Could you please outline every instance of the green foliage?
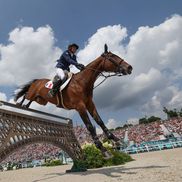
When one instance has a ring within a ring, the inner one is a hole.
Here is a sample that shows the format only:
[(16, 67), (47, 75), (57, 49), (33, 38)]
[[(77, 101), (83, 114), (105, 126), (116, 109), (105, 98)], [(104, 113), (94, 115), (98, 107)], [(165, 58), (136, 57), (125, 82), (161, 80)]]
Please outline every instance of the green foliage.
[(98, 168), (103, 166), (104, 162), (103, 156), (100, 150), (95, 147), (95, 145), (86, 145), (85, 147), (84, 145), (83, 151), (85, 159), (85, 163), (87, 168)]
[(88, 169), (91, 168), (97, 168), (101, 167), (106, 166), (120, 165), (133, 160), (129, 155), (122, 152), (116, 151), (113, 150), (109, 144), (105, 144), (107, 145), (104, 145), (107, 149), (113, 156), (112, 158), (105, 160), (107, 159), (104, 159), (102, 154), (100, 150), (95, 147), (95, 145), (86, 145), (83, 149), (84, 154), (85, 158), (85, 165)]
[(106, 148), (112, 153), (113, 157), (111, 159), (105, 160), (104, 161), (104, 166), (108, 166), (119, 165), (125, 164), (127, 162), (133, 161), (133, 160), (130, 155), (126, 154), (127, 153), (121, 152), (116, 150), (116, 151), (111, 148)]
[(121, 127), (120, 125), (120, 127), (116, 127), (115, 130), (123, 129), (134, 126), (131, 124), (125, 124)]
[(135, 159), (131, 159), (133, 158), (129, 155), (123, 152), (121, 152), (115, 151), (118, 152), (120, 154), (120, 158), (121, 156), (124, 160), (124, 162), (129, 162), (134, 160)]
[(168, 119), (176, 117), (182, 117), (182, 107), (179, 111), (175, 108), (172, 110), (168, 110), (165, 106), (163, 109), (163, 112), (167, 114)]
[(179, 112), (179, 117), (182, 117), (182, 107)]
[(119, 126), (120, 127), (116, 127), (115, 130), (123, 129), (123, 127)]
[(109, 139), (105, 137), (102, 141), (103, 143), (107, 143), (108, 142), (109, 144), (110, 140)]
[(148, 118), (148, 123), (149, 123), (161, 120), (161, 118), (154, 116), (152, 116)]
[(63, 165), (62, 161), (58, 160), (52, 160), (47, 162), (42, 166), (54, 166)]
[(70, 171), (71, 172), (82, 172), (87, 170), (86, 161), (82, 160), (75, 160), (72, 162), (74, 162), (72, 167)]
[(161, 118), (154, 116), (152, 116), (148, 118), (146, 117), (139, 119), (139, 124), (146, 124), (160, 120), (161, 120)]
[(3, 168), (1, 164), (0, 167), (0, 171), (3, 171)]
[(8, 162), (7, 165), (7, 170), (13, 170), (13, 167), (17, 165), (14, 163)]
[(139, 124), (144, 124), (148, 123), (148, 121), (146, 117), (144, 118), (140, 118), (139, 120)]

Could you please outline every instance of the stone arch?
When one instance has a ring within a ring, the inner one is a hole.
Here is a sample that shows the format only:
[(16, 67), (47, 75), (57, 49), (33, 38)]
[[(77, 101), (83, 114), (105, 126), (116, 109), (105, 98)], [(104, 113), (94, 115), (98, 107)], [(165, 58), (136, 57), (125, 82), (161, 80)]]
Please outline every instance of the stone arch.
[(63, 143), (56, 140), (50, 140), (48, 137), (47, 139), (39, 137), (32, 137), (34, 138), (30, 138), (19, 141), (16, 143), (1, 151), (1, 160), (0, 162), (7, 158), (10, 155), (18, 150), (22, 147), (35, 143), (49, 143), (53, 145), (58, 147), (68, 154), (73, 160), (76, 160), (74, 153), (72, 153), (68, 146)]

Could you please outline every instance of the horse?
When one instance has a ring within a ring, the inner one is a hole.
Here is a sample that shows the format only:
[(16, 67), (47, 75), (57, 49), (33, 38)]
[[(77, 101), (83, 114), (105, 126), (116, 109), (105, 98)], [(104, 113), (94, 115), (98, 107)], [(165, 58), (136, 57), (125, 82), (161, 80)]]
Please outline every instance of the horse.
[[(32, 102), (34, 101), (42, 105), (46, 105), (49, 102), (55, 105), (60, 108), (65, 108), (69, 110), (74, 108), (79, 114), (88, 131), (89, 131), (94, 142), (97, 148), (101, 151), (105, 158), (109, 158), (111, 154), (107, 150), (102, 144), (97, 135), (95, 128), (92, 124), (89, 117), (88, 112), (89, 112), (91, 116), (95, 121), (101, 128), (107, 138), (111, 140), (116, 144), (120, 144), (120, 140), (111, 132), (107, 128), (98, 113), (95, 105), (92, 98), (93, 98), (94, 83), (101, 73), (106, 72), (111, 72), (117, 75), (128, 75), (132, 73), (132, 66), (130, 65), (123, 59), (109, 51), (107, 45), (105, 45), (104, 53), (86, 66), (82, 71), (73, 75), (72, 78), (66, 87), (54, 97), (48, 97), (49, 89), (44, 86), (50, 79), (36, 79), (31, 81), (23, 86), (15, 95), (14, 99), (17, 104), (21, 106), (26, 98), (29, 102), (25, 107), (29, 107)], [(23, 96), (22, 101), (18, 103), (17, 100)]]

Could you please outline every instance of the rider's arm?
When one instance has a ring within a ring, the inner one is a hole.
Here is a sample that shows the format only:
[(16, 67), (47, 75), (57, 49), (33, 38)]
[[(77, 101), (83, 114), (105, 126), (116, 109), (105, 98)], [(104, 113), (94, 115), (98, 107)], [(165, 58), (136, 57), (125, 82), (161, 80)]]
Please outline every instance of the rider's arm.
[(73, 60), (70, 56), (66, 51), (65, 53), (62, 54), (64, 55), (62, 55), (68, 63), (72, 64), (76, 66), (78, 65), (76, 58), (74, 59)]

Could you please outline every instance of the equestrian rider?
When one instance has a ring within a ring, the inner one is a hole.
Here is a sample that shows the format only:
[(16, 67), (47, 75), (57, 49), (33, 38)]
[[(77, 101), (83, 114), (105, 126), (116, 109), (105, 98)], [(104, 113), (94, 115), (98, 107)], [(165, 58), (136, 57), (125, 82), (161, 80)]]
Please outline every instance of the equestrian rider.
[(59, 80), (54, 79), (53, 84), (53, 88), (49, 91), (48, 95), (51, 97), (55, 96), (61, 85), (62, 85), (63, 81), (65, 81), (66, 77), (65, 72), (69, 72), (70, 70), (69, 66), (72, 65), (76, 66), (79, 70), (83, 70), (85, 66), (83, 64), (79, 64), (77, 61), (75, 53), (79, 48), (80, 47), (76, 44), (74, 43), (69, 45), (67, 50), (64, 52), (63, 53), (57, 61), (56, 70), (56, 76), (59, 77)]

